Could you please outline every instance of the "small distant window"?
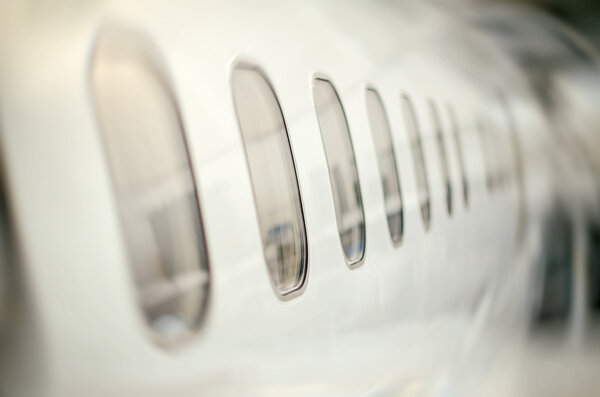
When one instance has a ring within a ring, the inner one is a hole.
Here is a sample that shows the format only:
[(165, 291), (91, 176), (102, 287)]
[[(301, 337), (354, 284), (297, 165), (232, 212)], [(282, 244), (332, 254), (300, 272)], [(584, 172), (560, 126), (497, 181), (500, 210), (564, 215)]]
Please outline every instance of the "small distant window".
[(168, 83), (153, 56), (155, 52), (144, 40), (126, 33), (105, 32), (97, 42), (90, 69), (91, 90), (108, 164), (111, 171), (115, 196), (138, 299), (146, 319), (161, 342), (169, 342), (189, 334), (201, 321), (207, 304), (209, 285), (209, 266), (197, 196), (180, 112)]
[(496, 125), (489, 120), (485, 125), (488, 137), (490, 150), (492, 153), (494, 164), (492, 168), (493, 170), (493, 183), (496, 188), (499, 189), (503, 187), (507, 181), (506, 177), (507, 175), (506, 159), (507, 155), (507, 142), (498, 130)]
[(425, 230), (428, 230), (430, 225), (430, 195), (423, 150), (420, 131), (413, 105), (410, 99), (407, 95), (403, 95), (402, 98), (404, 118), (409, 136), (411, 151), (413, 158), (415, 174), (422, 218), (424, 224)]
[(588, 278), (587, 290), (588, 296), (588, 308), (591, 315), (597, 318), (600, 317), (600, 228), (597, 224), (589, 223), (587, 229), (588, 227), (587, 235), (589, 251), (588, 256), (587, 270)]
[(364, 213), (360, 187), (352, 142), (343, 108), (338, 95), (334, 87), (328, 80), (317, 78), (313, 81), (313, 93), (315, 106), (328, 165), (336, 215), (337, 225), (345, 257), (349, 266), (355, 265), (361, 261), (364, 255), (365, 243), (365, 232)]
[(496, 152), (489, 132), (482, 120), (478, 119), (476, 122), (476, 128), (480, 138), (482, 149), (485, 171), (485, 184), (488, 191), (491, 192), (495, 186), (495, 170)]
[(379, 95), (376, 90), (370, 88), (366, 90), (366, 103), (368, 116), (373, 140), (376, 152), (377, 162), (379, 170), (385, 203), (385, 208), (389, 233), (394, 244), (400, 243), (403, 232), (403, 207), (401, 190), (399, 180), (399, 176), (389, 123), (383, 104)]
[(441, 174), (443, 178), (444, 188), (446, 198), (446, 202), (448, 214), (452, 214), (452, 186), (451, 186), (446, 148), (443, 136), (443, 133), (437, 108), (431, 100), (429, 104), (434, 126), (441, 169)]
[(251, 180), (265, 259), (273, 284), (282, 297), (302, 287), (306, 276), (308, 256), (306, 231), (294, 160), (288, 136), (288, 132), (278, 100), (270, 83), (262, 70), (255, 65), (240, 63), (234, 68), (231, 79), (233, 98), (245, 151)]
[(454, 138), (456, 149), (460, 172), (462, 185), (462, 194), (465, 207), (468, 207), (469, 199), (469, 186), (466, 172), (461, 135), (461, 131), (457, 120), (456, 115), (452, 107), (449, 107), (448, 110), (451, 124), (452, 132)]

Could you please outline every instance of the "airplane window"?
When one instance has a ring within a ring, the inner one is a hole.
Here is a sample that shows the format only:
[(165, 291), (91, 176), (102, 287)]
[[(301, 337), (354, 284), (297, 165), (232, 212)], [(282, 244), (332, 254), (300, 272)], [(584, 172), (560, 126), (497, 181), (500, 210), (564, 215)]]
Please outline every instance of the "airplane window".
[(437, 108), (431, 100), (429, 104), (432, 117), (434, 124), (435, 131), (441, 168), (441, 174), (443, 177), (448, 215), (452, 213), (452, 188), (450, 180), (447, 155), (445, 144), (443, 137), (443, 133)]
[(487, 190), (490, 192), (494, 190), (495, 184), (495, 149), (493, 145), (489, 131), (481, 120), (477, 120), (476, 125), (477, 131), (479, 135), (483, 153), (485, 170), (485, 181)]
[(494, 164), (493, 184), (498, 188), (502, 188), (507, 181), (505, 177), (507, 173), (506, 159), (507, 153), (507, 147), (506, 142), (495, 124), (489, 122), (485, 124), (488, 137), (490, 150), (493, 156)]
[(463, 153), (463, 149), (462, 144), (461, 135), (455, 113), (452, 107), (448, 107), (448, 110), (450, 118), (452, 131), (454, 137), (459, 165), (462, 183), (462, 190), (463, 200), (466, 207), (468, 206), (469, 198), (469, 189)]
[(243, 141), (252, 184), (265, 260), (273, 283), (281, 297), (299, 289), (305, 281), (307, 264), (307, 240), (301, 200), (293, 156), (286, 126), (280, 106), (270, 83), (262, 71), (256, 65), (240, 64), (234, 70), (231, 78), (233, 98)]
[(345, 114), (337, 92), (330, 81), (317, 77), (313, 82), (313, 93), (315, 106), (328, 166), (333, 195), (337, 225), (346, 262), (350, 266), (358, 264), (364, 258), (365, 242), (365, 232), (364, 213), (360, 187), (352, 142)]
[(409, 136), (414, 165), (421, 211), (421, 214), (425, 229), (428, 230), (430, 225), (430, 197), (423, 150), (421, 137), (417, 120), (413, 105), (410, 99), (407, 95), (403, 95), (402, 98), (404, 117)]
[(172, 342), (190, 334), (200, 324), (207, 305), (209, 286), (209, 266), (197, 196), (179, 109), (167, 82), (142, 39), (108, 31), (98, 39), (90, 69), (91, 92), (109, 167), (111, 172), (117, 208), (139, 303), (158, 343)]
[(366, 90), (366, 103), (368, 116), (375, 148), (376, 152), (377, 162), (380, 174), (385, 203), (385, 208), (389, 233), (394, 244), (400, 243), (403, 232), (403, 208), (398, 169), (388, 119), (380, 97), (376, 90), (370, 88)]

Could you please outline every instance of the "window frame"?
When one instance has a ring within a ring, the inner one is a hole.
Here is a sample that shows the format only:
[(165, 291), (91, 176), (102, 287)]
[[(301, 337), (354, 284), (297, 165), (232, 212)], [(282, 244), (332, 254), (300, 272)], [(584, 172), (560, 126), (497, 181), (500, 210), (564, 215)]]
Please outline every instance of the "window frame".
[[(387, 110), (383, 101), (383, 99), (375, 86), (371, 84), (366, 84), (364, 88), (365, 104), (365, 109), (373, 143), (380, 183), (382, 190), (384, 209), (388, 231), (388, 235), (392, 243), (395, 248), (399, 247), (402, 243), (404, 239), (405, 229), (405, 217), (404, 200), (400, 175), (400, 171), (397, 158), (395, 144), (393, 137), (392, 128)], [(386, 198), (383, 186), (383, 177), (380, 166), (380, 162), (377, 151), (377, 146), (374, 140), (374, 131), (372, 127), (371, 118), (367, 103), (368, 99), (366, 98), (370, 90), (374, 94), (378, 101), (387, 127), (387, 134), (389, 137), (390, 147), (399, 191), (401, 224), (400, 225), (400, 234), (399, 238), (395, 240), (392, 236), (391, 233), (387, 210), (385, 207)]]
[[(289, 134), (288, 124), (285, 117), (281, 103), (273, 84), (263, 67), (256, 61), (243, 57), (237, 57), (230, 63), (229, 70), (229, 83), (232, 105), (238, 131), (241, 146), (244, 153), (244, 162), (246, 166), (248, 179), (252, 192), (252, 196), (257, 222), (258, 232), (261, 242), (261, 248), (262, 256), (270, 284), (277, 297), (282, 301), (289, 301), (303, 294), (307, 286), (310, 267), (310, 252), (307, 226), (301, 187), (298, 175), (297, 164), (292, 143)], [(272, 94), (283, 125), (285, 139), (290, 156), (291, 163), (294, 173), (294, 182), (298, 195), (298, 200), (300, 219), (300, 223), (302, 227), (302, 246), (301, 265), (302, 273), (297, 286), (286, 290), (282, 290), (277, 286), (269, 268), (268, 259), (266, 256), (262, 234), (260, 227), (260, 217), (257, 202), (257, 193), (252, 178), (250, 161), (248, 157), (240, 119), (234, 97), (235, 97), (233, 80), (235, 71), (239, 69), (244, 69), (256, 72), (264, 81)]]
[[(415, 178), (417, 198), (418, 199), (422, 222), (425, 233), (431, 229), (432, 219), (432, 199), (429, 178), (427, 171), (427, 163), (425, 157), (425, 148), (423, 142), (422, 131), (415, 103), (407, 92), (401, 92), (400, 97), (401, 101), (400, 108), (404, 121), (405, 130), (407, 134), (412, 160)], [(426, 197), (426, 203), (422, 202), (420, 183), (424, 185)], [(416, 142), (413, 142), (413, 137), (410, 132), (411, 128), (411, 123), (414, 130)], [(420, 177), (418, 167), (422, 167), (423, 180), (419, 181)], [(417, 165), (418, 158), (422, 159), (422, 164)], [(409, 113), (412, 123), (408, 120), (407, 113)], [(426, 218), (424, 208), (428, 209)], [(414, 153), (417, 146), (419, 153)]]
[[(334, 215), (336, 222), (336, 228), (344, 260), (348, 268), (351, 270), (357, 269), (363, 265), (366, 257), (367, 237), (366, 217), (358, 167), (356, 159), (356, 154), (345, 109), (338, 91), (332, 79), (327, 75), (318, 71), (311, 76), (311, 97), (312, 101), (318, 128), (325, 156), (331, 190), (332, 194), (331, 199), (335, 210)], [(340, 220), (337, 215), (336, 202), (334, 195), (334, 178), (326, 148), (326, 145), (318, 115), (319, 113), (315, 96), (315, 86), (317, 81), (321, 81), (330, 85), (339, 105), (344, 123), (346, 127), (346, 133), (351, 151), (356, 179), (356, 184), (358, 191), (357, 197), (360, 205), (360, 212), (362, 216), (363, 223), (362, 228), (362, 249), (360, 258), (354, 261), (349, 261), (346, 255), (342, 240), (342, 236), (340, 232)]]
[[(194, 162), (191, 153), (188, 132), (183, 119), (182, 106), (176, 95), (173, 83), (169, 75), (169, 69), (164, 63), (162, 52), (149, 37), (143, 33), (118, 26), (103, 27), (94, 41), (86, 74), (91, 108), (100, 142), (117, 224), (124, 257), (123, 261), (126, 266), (132, 295), (137, 297), (140, 290), (135, 272), (127, 236), (127, 231), (120, 207), (120, 189), (117, 185), (114, 166), (109, 153), (109, 145), (104, 135), (105, 125), (95, 90), (94, 73), (97, 60), (105, 56), (102, 52), (119, 53), (137, 63), (149, 74), (162, 89), (175, 115), (178, 127), (176, 135), (180, 137), (190, 179), (194, 207), (197, 215), (199, 241), (196, 243), (198, 248), (205, 252), (198, 265), (206, 274), (206, 279), (202, 305), (198, 309), (197, 317), (193, 324), (182, 334), (175, 337), (168, 337), (158, 332), (148, 319), (146, 310), (139, 298), (135, 299), (134, 306), (136, 306), (139, 320), (142, 324), (150, 340), (161, 348), (174, 348), (201, 334), (210, 312), (212, 299), (212, 263), (208, 243), (205, 223)], [(205, 262), (205, 268), (202, 268), (202, 258)]]

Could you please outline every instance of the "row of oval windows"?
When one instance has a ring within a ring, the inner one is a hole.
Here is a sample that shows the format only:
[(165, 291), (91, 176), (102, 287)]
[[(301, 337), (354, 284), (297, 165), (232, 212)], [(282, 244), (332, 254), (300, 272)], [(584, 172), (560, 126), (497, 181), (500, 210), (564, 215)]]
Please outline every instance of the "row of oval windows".
[[(269, 80), (258, 66), (242, 62), (235, 66), (231, 79), (234, 102), (250, 172), (265, 258), (275, 286), (282, 296), (301, 288), (306, 273), (307, 243), (300, 192), (285, 121), (277, 98)], [(312, 87), (315, 108), (327, 162), (339, 235), (346, 263), (352, 268), (363, 260), (365, 249), (365, 225), (361, 191), (351, 136), (341, 100), (333, 84), (327, 78), (315, 77)], [(381, 98), (375, 88), (368, 87), (365, 94), (367, 113), (375, 149), (383, 194), (389, 234), (395, 246), (400, 243), (404, 230), (402, 194), (398, 169), (388, 118)], [(427, 231), (430, 227), (431, 211), (430, 195), (422, 142), (416, 114), (408, 95), (401, 95), (402, 107), (410, 142), (422, 220)], [(437, 109), (433, 102), (429, 102), (432, 117), (434, 122), (437, 146), (444, 184), (445, 198), (448, 213), (452, 213), (452, 193), (446, 148)], [(450, 108), (450, 113), (458, 154), (464, 203), (468, 205), (469, 191), (462, 151), (462, 145), (454, 114)], [(486, 184), (490, 190), (495, 180), (488, 157), (494, 149), (485, 145), (487, 162)], [(483, 139), (492, 144), (480, 125)]]
[[(98, 40), (90, 67), (91, 92), (111, 173), (124, 237), (139, 301), (146, 320), (161, 343), (189, 334), (202, 321), (208, 301), (210, 285), (209, 264), (197, 195), (180, 112), (164, 73), (144, 46), (129, 46), (118, 36), (104, 35)], [(252, 185), (264, 256), (273, 285), (281, 298), (288, 299), (299, 293), (307, 275), (308, 249), (302, 202), (285, 120), (273, 88), (263, 71), (255, 65), (242, 62), (235, 64), (231, 76), (231, 89)], [(351, 136), (343, 107), (336, 89), (328, 79), (317, 76), (312, 83), (314, 102), (328, 167), (338, 231), (345, 260), (351, 268), (365, 259), (365, 219), (360, 186)], [(388, 119), (381, 98), (373, 87), (366, 90), (366, 105), (380, 173), (389, 233), (395, 245), (400, 243), (404, 230), (402, 195), (399, 176)], [(430, 195), (418, 122), (410, 99), (403, 95), (402, 106), (409, 136), (423, 221), (427, 230), (430, 224)], [(435, 124), (448, 212), (452, 212), (452, 194), (446, 150), (436, 107), (429, 103)], [(454, 116), (450, 111), (457, 147), (464, 203), (468, 206), (469, 192), (460, 139)]]

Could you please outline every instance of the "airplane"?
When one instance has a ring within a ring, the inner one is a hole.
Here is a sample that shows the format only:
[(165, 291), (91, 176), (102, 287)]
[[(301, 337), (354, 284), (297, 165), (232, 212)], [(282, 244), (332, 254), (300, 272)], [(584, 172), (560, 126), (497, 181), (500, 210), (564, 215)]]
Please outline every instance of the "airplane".
[[(600, 385), (597, 318), (600, 314), (600, 113), (598, 54), (592, 45), (552, 17), (522, 6), (422, 1), (228, 1), (216, 2), (102, 1), (78, 3), (65, 0), (48, 4), (31, 0), (0, 4), (0, 237), (0, 396), (354, 396), (561, 395), (593, 395)], [(551, 366), (543, 353), (558, 349), (567, 353), (550, 356), (578, 371)]]

